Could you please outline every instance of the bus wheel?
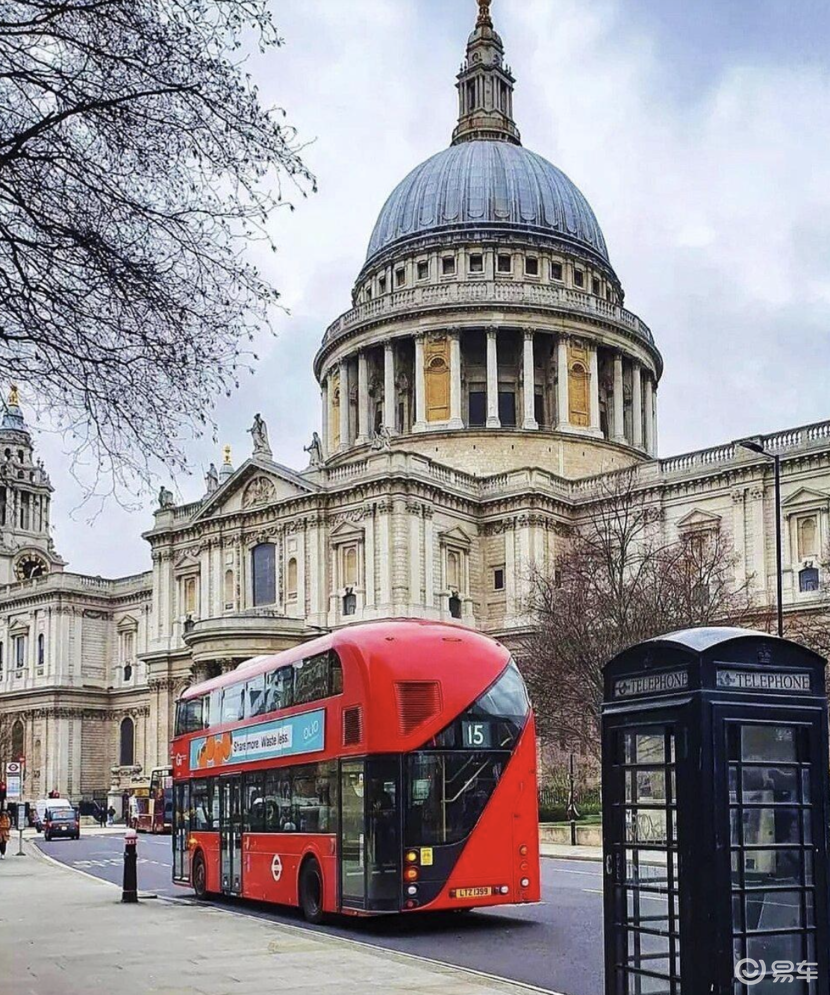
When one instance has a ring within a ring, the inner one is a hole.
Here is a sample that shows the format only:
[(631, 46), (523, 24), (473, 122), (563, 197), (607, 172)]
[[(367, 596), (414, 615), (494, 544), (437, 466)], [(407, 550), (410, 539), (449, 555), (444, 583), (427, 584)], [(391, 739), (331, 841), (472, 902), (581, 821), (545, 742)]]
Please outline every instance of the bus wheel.
[(201, 853), (197, 853), (193, 860), (191, 875), (192, 879), (192, 886), (198, 900), (205, 900), (208, 896), (206, 885), (206, 870), (204, 858)]
[(299, 888), (300, 905), (304, 917), (309, 923), (318, 924), (324, 920), (323, 905), (323, 881), (320, 867), (316, 859), (312, 857), (305, 862), (301, 870)]

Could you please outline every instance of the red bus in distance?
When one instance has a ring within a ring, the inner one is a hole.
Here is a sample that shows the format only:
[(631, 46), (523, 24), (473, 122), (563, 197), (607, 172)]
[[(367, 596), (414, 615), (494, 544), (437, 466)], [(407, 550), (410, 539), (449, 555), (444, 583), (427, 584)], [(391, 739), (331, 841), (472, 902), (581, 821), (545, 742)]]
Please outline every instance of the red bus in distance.
[(252, 659), (231, 672), (187, 689), (177, 704), (175, 737), (172, 746), (174, 795), (173, 880), (192, 887), (200, 898), (224, 894), (300, 907), (308, 921), (319, 922), (327, 913), (368, 914), (457, 909), (539, 901), (540, 893), (535, 724), (524, 683), (508, 651), (495, 640), (456, 625), (410, 620), (357, 624), (273, 656)]

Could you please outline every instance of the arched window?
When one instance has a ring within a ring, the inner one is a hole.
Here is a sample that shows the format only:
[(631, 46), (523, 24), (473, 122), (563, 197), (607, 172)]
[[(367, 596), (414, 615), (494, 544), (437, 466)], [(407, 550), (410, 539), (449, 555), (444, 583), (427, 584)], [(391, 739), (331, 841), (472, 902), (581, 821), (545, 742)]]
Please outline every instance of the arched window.
[(24, 756), (24, 739), (25, 729), (22, 720), (17, 720), (12, 727), (11, 748), (12, 755), (15, 759), (19, 759)]
[(234, 573), (232, 569), (228, 569), (225, 573), (224, 578), (224, 600), (226, 609), (233, 609), (235, 599), (234, 596)]
[(296, 557), (289, 558), (287, 570), (287, 596), (288, 600), (297, 600), (298, 594), (298, 565)]
[(800, 592), (814, 592), (819, 590), (819, 572), (817, 568), (810, 567), (804, 569), (799, 572), (799, 588)]
[(576, 361), (570, 368), (569, 375), (569, 394), (570, 420), (573, 425), (582, 426), (588, 426), (590, 417), (589, 402), (590, 375), (583, 364)]
[(253, 602), (254, 606), (274, 604), (276, 600), (275, 558), (275, 546), (271, 543), (261, 543), (253, 548), (252, 555)]
[(447, 587), (451, 589), (458, 589), (460, 586), (460, 554), (456, 551), (449, 551), (447, 554)]
[(184, 613), (188, 615), (196, 614), (197, 608), (197, 581), (195, 577), (191, 576), (185, 578), (183, 588)]
[(343, 556), (343, 587), (354, 586), (358, 583), (358, 568), (357, 551), (356, 547), (352, 546), (344, 549)]
[(120, 766), (133, 766), (135, 757), (134, 746), (134, 723), (132, 719), (128, 717), (122, 720), (120, 728), (120, 741), (119, 760)]
[(799, 559), (804, 559), (808, 557), (817, 555), (818, 551), (817, 546), (817, 525), (815, 517), (807, 517), (798, 521), (798, 555)]
[(133, 671), (132, 664), (128, 663), (124, 666), (123, 677), (125, 683), (130, 681), (132, 677)]
[(37, 667), (44, 667), (45, 655), (45, 638), (42, 633), (38, 635), (37, 644)]

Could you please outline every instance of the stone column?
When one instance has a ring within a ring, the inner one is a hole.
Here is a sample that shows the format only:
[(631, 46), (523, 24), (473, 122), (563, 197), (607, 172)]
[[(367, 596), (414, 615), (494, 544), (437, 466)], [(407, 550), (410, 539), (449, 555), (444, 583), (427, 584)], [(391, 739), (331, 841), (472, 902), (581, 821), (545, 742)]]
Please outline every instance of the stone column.
[(745, 583), (747, 570), (745, 540), (745, 499), (746, 493), (744, 488), (737, 488), (732, 491), (733, 511), (732, 537), (735, 556), (735, 565), (734, 570), (736, 587), (741, 587)]
[(600, 432), (599, 387), (598, 360), (598, 355), (596, 347), (589, 348), (589, 370), (590, 374), (589, 389), (589, 428), (598, 433)]
[(623, 370), (623, 358), (621, 353), (617, 352), (614, 356), (613, 367), (613, 417), (612, 438), (614, 442), (625, 443), (624, 416)]
[(646, 373), (644, 393), (645, 425), (645, 444), (646, 452), (653, 457), (654, 454), (654, 417), (653, 394), (653, 382), (650, 375)]
[(524, 332), (523, 361), (523, 399), (524, 415), (522, 425), (523, 429), (537, 430), (539, 426), (535, 418), (535, 376), (534, 353), (534, 331), (527, 328)]
[(340, 451), (349, 448), (350, 442), (349, 426), (350, 392), (348, 359), (344, 358), (340, 361), (339, 368), (340, 390), (340, 405), (339, 409), (340, 427)]
[(425, 398), (425, 374), (424, 351), (424, 333), (417, 333), (414, 337), (415, 355), (414, 386), (415, 408), (415, 420), (412, 431), (424, 431), (426, 427)]
[(361, 350), (358, 354), (358, 382), (357, 411), (358, 417), (356, 445), (367, 443), (370, 434), (369, 425), (369, 415), (368, 404), (369, 400), (368, 385), (368, 361), (366, 350)]
[(395, 361), (394, 346), (392, 340), (386, 340), (384, 348), (384, 391), (383, 414), (383, 425), (391, 432), (395, 432), (396, 419), (395, 404)]
[(323, 454), (326, 458), (330, 453), (329, 418), (329, 404), (330, 406), (328, 376), (324, 374), (321, 385), (321, 402), (322, 406), (321, 429)]
[(569, 428), (569, 409), (568, 358), (567, 339), (562, 335), (557, 342), (557, 428)]
[(500, 421), (498, 411), (498, 370), (497, 347), (497, 329), (491, 328), (487, 330), (487, 380), (486, 389), (487, 411), (486, 428), (500, 428)]
[(456, 328), (449, 333), (450, 355), (450, 419), (448, 427), (454, 429), (463, 428), (464, 424), (461, 415), (461, 349), (460, 332)]
[(637, 448), (643, 448), (643, 422), (642, 399), (642, 369), (639, 363), (634, 361), (632, 365), (632, 434), (631, 445)]

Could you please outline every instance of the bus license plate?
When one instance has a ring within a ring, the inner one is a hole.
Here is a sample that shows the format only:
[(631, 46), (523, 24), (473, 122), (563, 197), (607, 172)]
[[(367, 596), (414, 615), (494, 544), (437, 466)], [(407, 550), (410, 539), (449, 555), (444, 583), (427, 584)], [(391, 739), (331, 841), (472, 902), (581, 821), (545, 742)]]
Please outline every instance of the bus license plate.
[(493, 891), (493, 887), (484, 887), (460, 888), (455, 890), (455, 897), (461, 899), (486, 897), (492, 895)]

